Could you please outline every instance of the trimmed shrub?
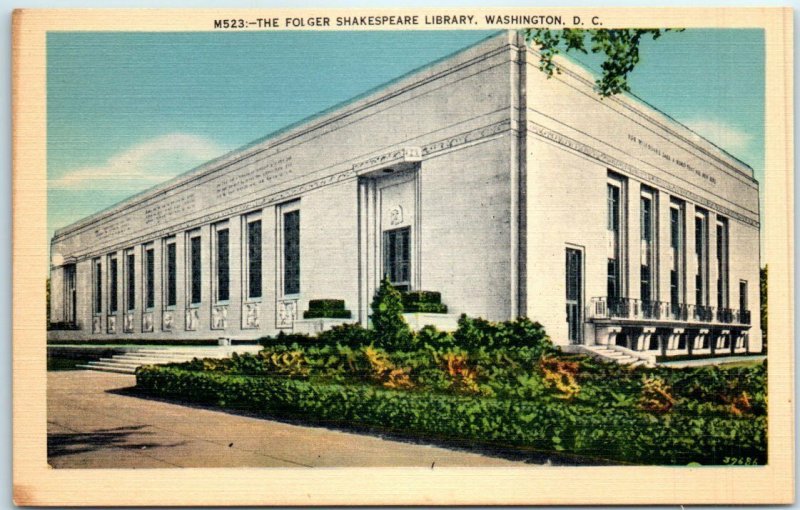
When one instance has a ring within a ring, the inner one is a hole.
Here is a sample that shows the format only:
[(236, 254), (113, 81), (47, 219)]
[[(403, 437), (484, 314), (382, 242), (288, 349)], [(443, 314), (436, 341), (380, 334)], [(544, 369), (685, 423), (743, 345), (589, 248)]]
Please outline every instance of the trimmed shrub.
[(457, 345), (468, 350), (483, 349), (500, 349), (510, 347), (536, 347), (542, 352), (555, 350), (542, 325), (537, 322), (533, 322), (524, 317), (512, 321), (496, 323), (479, 318), (472, 318), (462, 315), (458, 322), (458, 328), (454, 333), (454, 338)]
[(341, 345), (355, 347), (367, 345), (371, 344), (375, 342), (375, 331), (363, 328), (359, 323), (345, 324), (335, 326), (330, 329), (319, 334), (316, 339), (316, 345)]
[(385, 277), (375, 295), (371, 304), (372, 312), (372, 323), (375, 333), (375, 340), (377, 345), (388, 350), (407, 350), (411, 348), (413, 335), (402, 315), (403, 310), (401, 293), (392, 286), (387, 277)]
[(317, 338), (305, 334), (291, 333), (285, 333), (284, 331), (280, 331), (275, 337), (266, 336), (259, 339), (259, 344), (265, 347), (268, 347), (278, 345), (290, 345), (294, 344), (301, 345), (316, 345), (318, 342)]
[(452, 395), (415, 391), (398, 391), (365, 384), (334, 384), (312, 379), (295, 379), (284, 377), (256, 377), (210, 372), (195, 372), (170, 366), (144, 366), (137, 370), (137, 386), (145, 392), (162, 397), (175, 397), (189, 401), (234, 408), (245, 408), (265, 413), (304, 417), (318, 422), (347, 423), (384, 430), (465, 440), (480, 443), (522, 446), (541, 450), (567, 452), (585, 456), (646, 464), (722, 464), (725, 457), (751, 457), (761, 464), (766, 462), (766, 416), (724, 417), (700, 410), (696, 413), (648, 413), (634, 408), (610, 406), (601, 410), (595, 406), (564, 400), (524, 400)]
[(304, 311), (303, 315), (304, 319), (325, 318), (330, 318), (349, 319), (353, 316), (350, 310), (340, 309), (319, 309), (317, 310), (308, 310)]
[(345, 301), (340, 299), (315, 299), (309, 301), (309, 309), (303, 312), (304, 319), (325, 318), (329, 318), (348, 319), (352, 317), (352, 313), (345, 309)]
[(47, 322), (47, 331), (57, 331), (61, 330), (66, 331), (73, 331), (81, 329), (77, 323), (69, 322)]
[(345, 301), (340, 299), (314, 299), (309, 301), (309, 310), (345, 310)]
[(441, 293), (432, 291), (410, 291), (402, 293), (402, 298), (404, 307), (410, 305), (422, 303), (433, 304), (441, 304)]
[(439, 303), (415, 302), (403, 305), (404, 312), (409, 313), (439, 313), (443, 314), (447, 313), (448, 309), (446, 305)]

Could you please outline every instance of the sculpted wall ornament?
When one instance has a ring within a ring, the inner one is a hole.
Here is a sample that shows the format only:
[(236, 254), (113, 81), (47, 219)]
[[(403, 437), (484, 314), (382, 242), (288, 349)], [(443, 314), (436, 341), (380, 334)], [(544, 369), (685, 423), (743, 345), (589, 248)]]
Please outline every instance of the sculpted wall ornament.
[(124, 313), (124, 318), (123, 331), (126, 333), (132, 333), (134, 328), (133, 326), (134, 320), (134, 315), (132, 312)]
[(199, 310), (196, 308), (191, 308), (186, 310), (185, 317), (185, 327), (186, 331), (196, 331), (199, 320)]
[(216, 305), (212, 307), (212, 329), (225, 329), (227, 325), (228, 305)]
[(109, 315), (107, 318), (107, 332), (112, 334), (116, 333), (116, 327), (117, 319), (116, 315)]
[(258, 329), (260, 326), (260, 303), (246, 303), (244, 313), (245, 311), (245, 323), (244, 327), (251, 329)]
[(389, 213), (390, 219), (390, 224), (393, 226), (400, 225), (403, 223), (404, 219), (403, 213), (403, 209), (401, 205), (397, 205), (390, 209)]
[(166, 310), (162, 312), (162, 330), (168, 332), (173, 331), (174, 325), (174, 311)]
[(277, 324), (276, 328), (289, 328), (293, 327), (293, 323), (297, 318), (297, 300), (279, 300), (278, 303)]
[(154, 319), (153, 312), (144, 312), (142, 319), (142, 332), (153, 332), (154, 328)]

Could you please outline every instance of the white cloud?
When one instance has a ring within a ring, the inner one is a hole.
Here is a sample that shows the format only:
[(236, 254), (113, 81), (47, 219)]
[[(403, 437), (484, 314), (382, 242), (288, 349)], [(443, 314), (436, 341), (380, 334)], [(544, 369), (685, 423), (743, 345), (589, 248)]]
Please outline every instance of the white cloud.
[(709, 119), (695, 119), (684, 123), (693, 131), (734, 155), (740, 155), (747, 152), (754, 139), (753, 135), (722, 121)]
[(139, 191), (173, 177), (222, 154), (224, 150), (214, 141), (203, 137), (182, 133), (171, 133), (147, 140), (112, 156), (101, 166), (82, 167), (66, 172), (62, 177), (49, 181), (49, 189), (75, 190), (125, 189)]

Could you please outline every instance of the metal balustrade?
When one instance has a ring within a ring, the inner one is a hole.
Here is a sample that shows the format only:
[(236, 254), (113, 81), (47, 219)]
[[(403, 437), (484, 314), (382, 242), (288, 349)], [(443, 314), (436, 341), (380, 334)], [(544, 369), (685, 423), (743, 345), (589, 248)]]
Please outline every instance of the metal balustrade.
[(622, 298), (594, 297), (590, 302), (588, 318), (597, 320), (610, 319), (638, 320), (645, 321), (737, 324), (750, 325), (750, 311), (725, 308), (716, 309), (710, 306), (635, 299), (636, 298)]

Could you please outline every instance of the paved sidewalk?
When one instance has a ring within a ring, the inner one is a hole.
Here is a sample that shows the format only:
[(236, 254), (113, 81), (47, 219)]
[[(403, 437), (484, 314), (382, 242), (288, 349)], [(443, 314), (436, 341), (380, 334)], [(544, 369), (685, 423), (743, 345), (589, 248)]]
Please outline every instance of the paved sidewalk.
[(459, 450), (388, 440), (373, 436), (344, 432), (318, 427), (308, 427), (147, 399), (113, 392), (135, 385), (135, 376), (86, 371), (48, 372), (48, 454), (50, 466), (59, 468), (238, 467), (434, 466), (520, 466), (520, 462)]

